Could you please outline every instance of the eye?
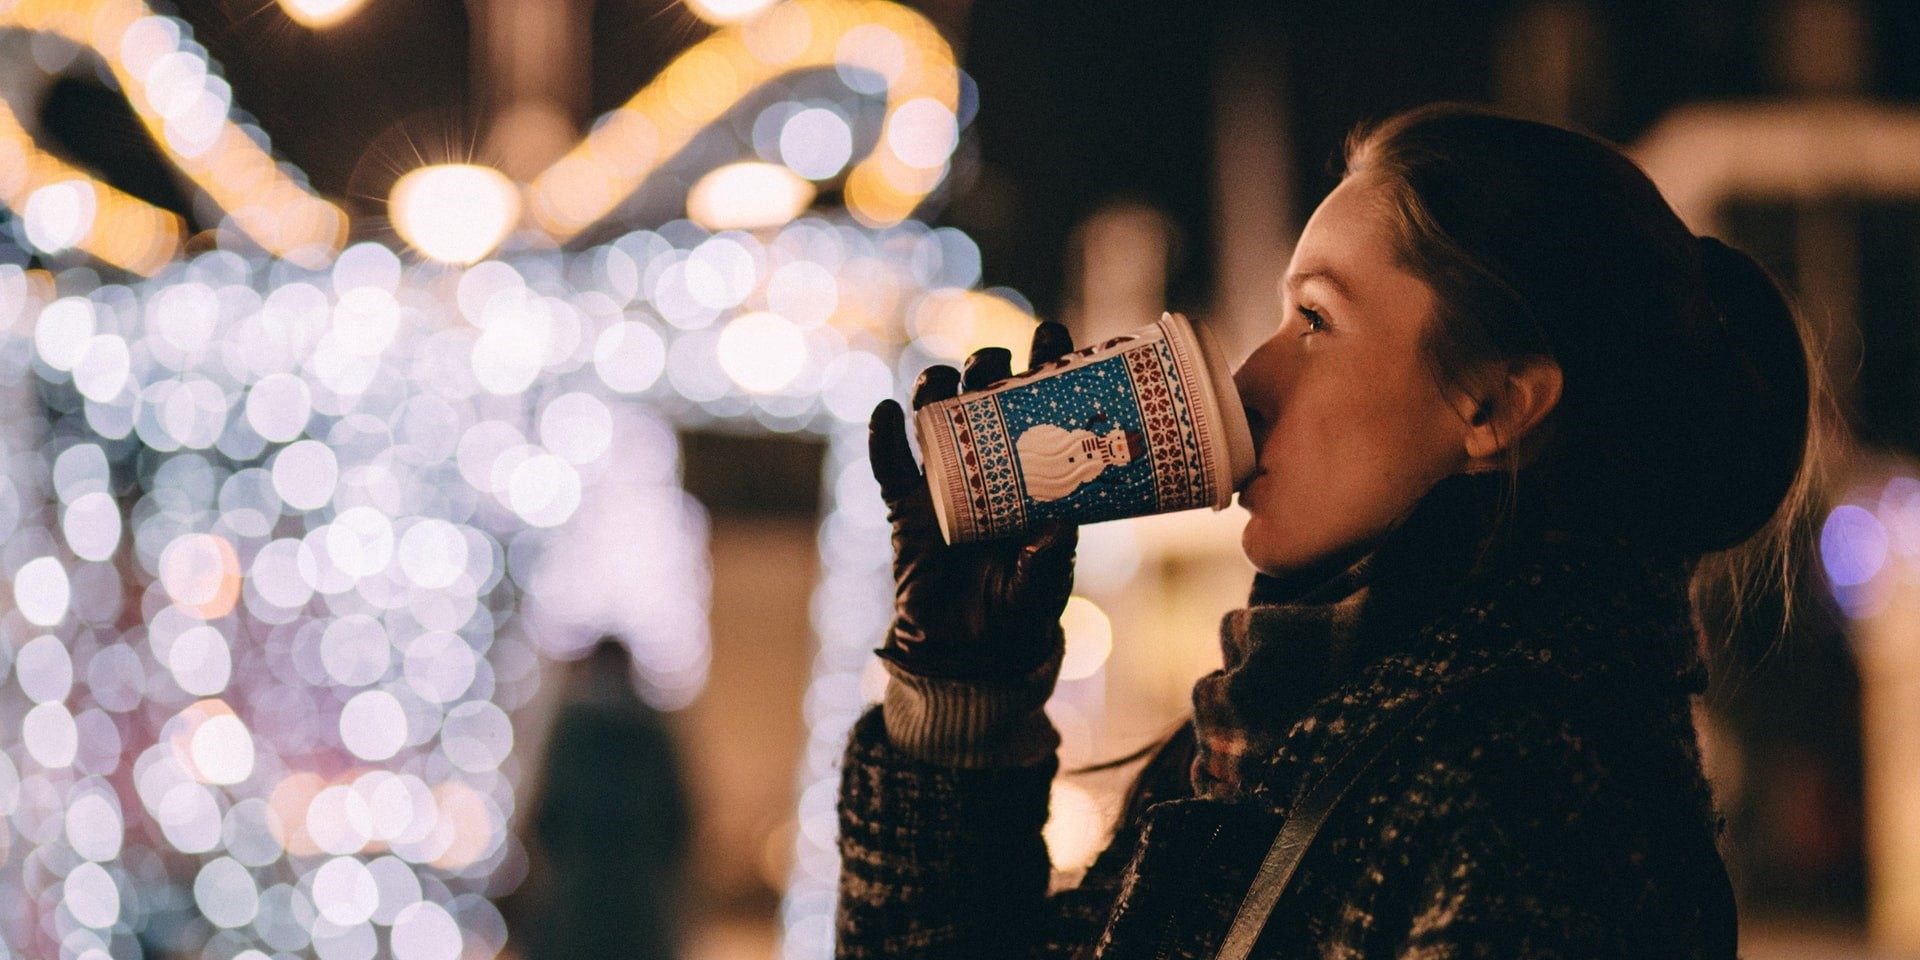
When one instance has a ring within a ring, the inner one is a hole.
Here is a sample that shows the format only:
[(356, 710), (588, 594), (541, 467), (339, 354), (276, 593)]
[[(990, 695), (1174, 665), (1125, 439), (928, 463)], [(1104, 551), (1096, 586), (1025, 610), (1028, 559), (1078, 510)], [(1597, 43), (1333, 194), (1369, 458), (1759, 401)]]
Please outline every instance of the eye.
[(1303, 333), (1302, 336), (1318, 332), (1323, 332), (1327, 326), (1325, 319), (1319, 312), (1304, 306), (1297, 306), (1297, 310), (1307, 324), (1307, 333)]

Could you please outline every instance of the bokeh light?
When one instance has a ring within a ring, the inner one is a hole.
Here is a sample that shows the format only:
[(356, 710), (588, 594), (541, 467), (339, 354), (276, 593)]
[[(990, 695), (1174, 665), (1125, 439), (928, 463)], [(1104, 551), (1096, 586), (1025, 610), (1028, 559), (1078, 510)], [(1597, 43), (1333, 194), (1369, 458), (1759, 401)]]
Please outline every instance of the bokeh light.
[(741, 162), (720, 167), (707, 174), (689, 191), (687, 202), (688, 214), (694, 221), (711, 230), (750, 229), (777, 226), (793, 220), (813, 202), (814, 188), (788, 167), (758, 162)]
[(291, 20), (313, 29), (322, 29), (342, 22), (354, 15), (365, 4), (366, 0), (279, 0), (280, 7)]
[(1060, 620), (1065, 640), (1065, 649), (1059, 678), (1062, 682), (1090, 678), (1103, 667), (1112, 649), (1112, 625), (1109, 617), (1097, 604), (1081, 595), (1069, 598)]
[(708, 23), (727, 24), (750, 19), (773, 5), (776, 0), (686, 0), (686, 7)]
[(499, 171), (473, 164), (445, 164), (419, 168), (400, 177), (392, 187), (388, 207), (393, 226), (403, 239), (429, 258), (450, 263), (473, 263), (495, 249), (511, 230), (520, 215), (519, 189)]

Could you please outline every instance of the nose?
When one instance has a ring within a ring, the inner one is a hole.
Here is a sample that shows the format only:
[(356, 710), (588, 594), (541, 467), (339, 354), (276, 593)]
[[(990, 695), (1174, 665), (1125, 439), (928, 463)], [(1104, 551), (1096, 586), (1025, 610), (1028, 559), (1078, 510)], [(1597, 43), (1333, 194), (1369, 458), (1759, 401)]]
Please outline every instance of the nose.
[(1244, 409), (1256, 450), (1262, 445), (1267, 431), (1276, 418), (1280, 376), (1277, 336), (1263, 343), (1234, 373), (1234, 386)]

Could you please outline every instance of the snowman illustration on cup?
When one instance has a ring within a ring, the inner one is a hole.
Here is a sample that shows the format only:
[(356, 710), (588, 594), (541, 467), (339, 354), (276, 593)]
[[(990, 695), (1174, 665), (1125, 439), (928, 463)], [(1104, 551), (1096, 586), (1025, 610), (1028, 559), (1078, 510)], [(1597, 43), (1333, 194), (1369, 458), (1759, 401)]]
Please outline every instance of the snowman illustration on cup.
[(1108, 466), (1123, 467), (1142, 455), (1145, 449), (1142, 435), (1136, 430), (1110, 430), (1096, 435), (1093, 428), (1107, 424), (1105, 413), (1095, 413), (1088, 421), (1086, 428), (1070, 430), (1054, 424), (1039, 424), (1023, 432), (1014, 444), (1028, 495), (1036, 502), (1056, 501), (1068, 497), (1085, 484), (1098, 478)]

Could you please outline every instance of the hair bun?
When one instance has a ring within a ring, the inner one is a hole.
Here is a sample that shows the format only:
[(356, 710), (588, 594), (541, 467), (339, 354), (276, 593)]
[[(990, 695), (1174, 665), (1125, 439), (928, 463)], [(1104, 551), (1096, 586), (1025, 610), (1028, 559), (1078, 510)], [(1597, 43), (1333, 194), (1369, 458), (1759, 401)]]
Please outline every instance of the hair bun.
[(1702, 502), (1700, 539), (1705, 550), (1725, 549), (1750, 537), (1773, 517), (1792, 485), (1800, 467), (1808, 434), (1810, 375), (1808, 355), (1794, 312), (1777, 280), (1751, 256), (1710, 236), (1696, 237), (1703, 289), (1711, 318), (1701, 346), (1708, 354), (1701, 384), (1705, 417), (1697, 429), (1703, 452), (1712, 458), (1706, 469), (1712, 505)]

